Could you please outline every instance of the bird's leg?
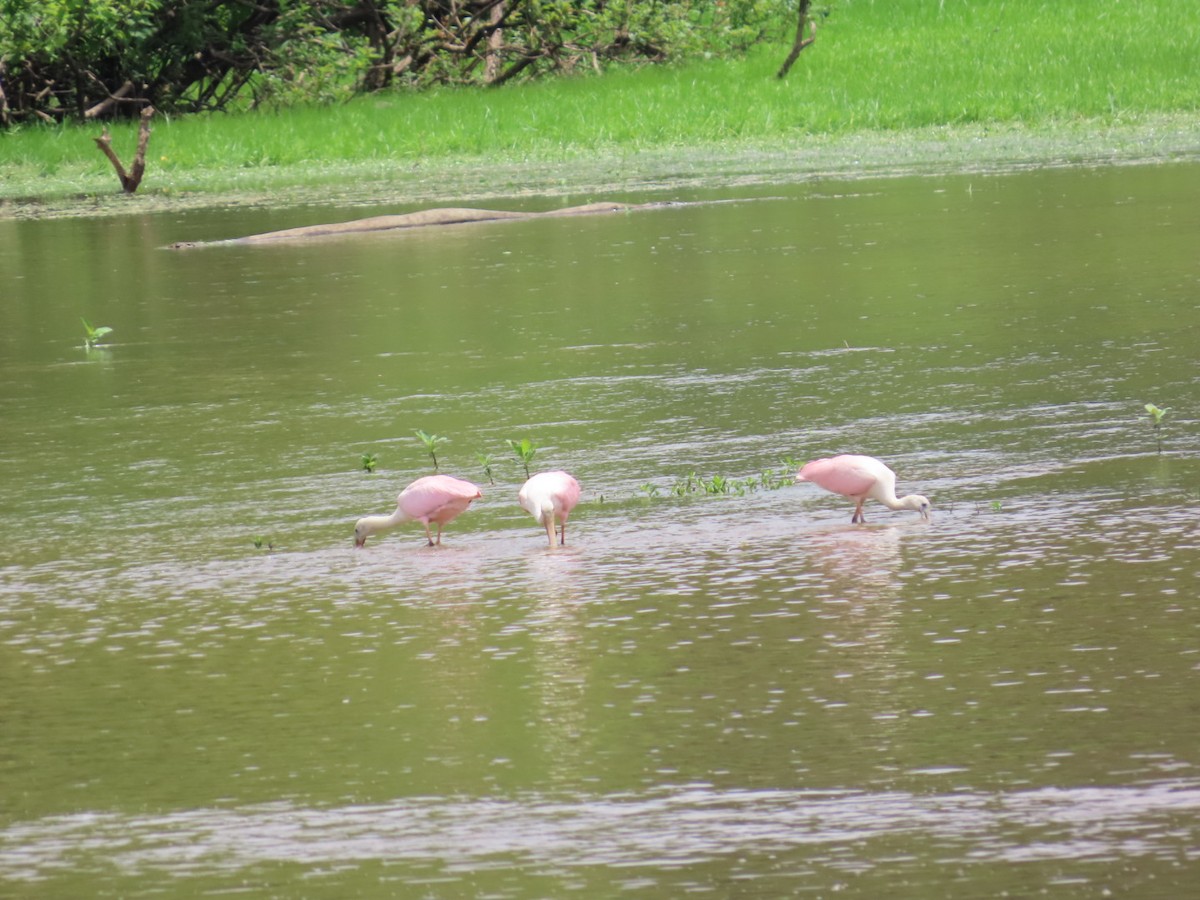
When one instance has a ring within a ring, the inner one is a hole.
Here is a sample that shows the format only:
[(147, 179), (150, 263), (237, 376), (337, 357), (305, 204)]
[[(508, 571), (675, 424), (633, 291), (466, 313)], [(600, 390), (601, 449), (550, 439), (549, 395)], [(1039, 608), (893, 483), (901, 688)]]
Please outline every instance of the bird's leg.
[[(424, 523), (424, 527), (427, 538), (428, 546), (434, 546), (434, 542), (428, 523)], [(440, 538), (440, 532), (439, 534), (439, 540)]]
[(860, 499), (857, 501), (854, 515), (852, 517), (852, 524), (858, 523), (859, 524), (865, 524), (865, 518), (863, 510), (863, 505), (864, 501)]
[(442, 523), (439, 522), (437, 525), (437, 532), (436, 545), (440, 546), (441, 541), (442, 529)]
[(565, 544), (566, 522), (564, 521), (561, 526), (561, 538), (560, 542), (563, 547)]

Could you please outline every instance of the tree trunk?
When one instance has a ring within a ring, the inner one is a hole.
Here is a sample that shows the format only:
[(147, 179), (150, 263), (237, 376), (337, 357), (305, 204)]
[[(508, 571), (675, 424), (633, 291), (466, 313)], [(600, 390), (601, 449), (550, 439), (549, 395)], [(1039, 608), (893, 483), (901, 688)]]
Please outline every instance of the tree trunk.
[(500, 27), (505, 15), (504, 0), (500, 0), (492, 6), (490, 17), (490, 23), (492, 30), (488, 38), (488, 48), (486, 52), (485, 73), (485, 84), (493, 84), (499, 75), (502, 60), (500, 54), (503, 47), (503, 28)]
[(106, 156), (114, 167), (125, 193), (132, 194), (136, 191), (144, 175), (146, 153), (150, 136), (150, 120), (156, 112), (151, 105), (142, 110), (139, 125), (139, 136), (137, 148), (131, 170), (127, 172), (111, 146), (111, 138), (106, 128), (100, 137), (93, 139), (98, 147)]
[[(816, 26), (809, 14), (811, 0), (799, 0), (797, 29), (793, 47), (777, 74), (777, 78), (781, 79), (785, 78), (801, 52), (815, 41), (816, 33)], [(809, 31), (809, 38), (804, 37), (806, 25)]]

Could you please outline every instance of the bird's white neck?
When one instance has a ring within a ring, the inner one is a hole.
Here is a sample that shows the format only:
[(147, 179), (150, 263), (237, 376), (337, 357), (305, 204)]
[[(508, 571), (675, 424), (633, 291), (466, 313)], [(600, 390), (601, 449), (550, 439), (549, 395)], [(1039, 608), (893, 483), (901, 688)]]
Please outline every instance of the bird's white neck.
[(929, 501), (924, 496), (913, 494), (899, 498), (895, 496), (894, 492), (890, 492), (888, 496), (878, 497), (879, 501), (892, 510), (911, 510), (920, 512), (926, 519), (929, 506)]
[(398, 509), (390, 515), (372, 515), (363, 517), (358, 524), (369, 534), (373, 534), (396, 527), (407, 520), (402, 510)]

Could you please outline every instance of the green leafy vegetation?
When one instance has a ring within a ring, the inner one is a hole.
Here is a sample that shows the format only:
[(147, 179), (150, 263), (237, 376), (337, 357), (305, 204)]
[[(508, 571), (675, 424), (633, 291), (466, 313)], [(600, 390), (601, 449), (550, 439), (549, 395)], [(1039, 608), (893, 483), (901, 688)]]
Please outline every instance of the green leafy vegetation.
[(0, 5), (0, 54), (5, 80), (0, 126), (22, 121), (136, 116), (147, 105), (169, 114), (254, 107), (269, 103), (337, 100), (394, 86), (481, 84), (495, 86), (545, 73), (600, 69), (614, 61), (663, 61), (701, 53), (733, 53), (758, 40), (787, 8), (786, 0), (658, 0), (652, 4), (619, 0), (499, 0), (489, 3), (447, 3), (440, 0), (282, 0), (270, 3), (217, 3), (201, 0), (1, 0)]
[(113, 329), (107, 326), (101, 326), (93, 327), (88, 323), (86, 319), (80, 318), (85, 330), (84, 345), (85, 349), (90, 349), (106, 336), (111, 333)]
[(377, 466), (377, 458), (375, 454), (367, 453), (362, 455), (361, 460), (361, 465), (362, 469), (369, 473), (373, 473)]
[(507, 442), (510, 448), (524, 468), (525, 478), (530, 478), (530, 467), (536, 455), (537, 449), (533, 443), (527, 438), (523, 438), (519, 441), (509, 439)]
[(414, 433), (422, 442), (431, 458), (435, 472), (439, 470), (439, 466), (437, 458), (437, 451), (440, 446), (448, 441), (448, 439), (438, 435), (426, 433), (424, 430), (418, 430)]
[[(668, 495), (680, 498), (695, 494), (710, 495), (730, 495), (743, 496), (759, 491), (775, 490), (793, 483), (793, 473), (796, 467), (791, 459), (786, 459), (782, 470), (767, 469), (755, 476), (736, 478), (717, 474), (705, 477), (695, 472), (676, 478), (667, 490)], [(661, 493), (660, 488), (652, 483), (645, 483), (640, 489), (650, 498), (658, 498)]]
[(1162, 450), (1161, 431), (1162, 421), (1171, 408), (1160, 408), (1152, 403), (1146, 403), (1143, 408), (1151, 418), (1159, 454)]
[[(964, 0), (843, 0), (829, 4), (816, 41), (783, 81), (774, 77), (795, 27), (764, 7), (729, 5), (730, 29), (749, 23), (775, 20), (759, 42), (729, 40), (729, 50), (706, 55), (689, 51), (670, 65), (616, 66), (602, 59), (598, 78), (589, 64), (558, 76), (487, 91), (448, 83), (421, 91), (392, 89), (328, 106), (318, 85), (339, 80), (309, 66), (275, 69), (297, 103), (224, 116), (196, 115), (157, 120), (142, 197), (181, 192), (267, 190), (290, 185), (338, 184), (396, 172), (398, 165), (442, 166), (447, 174), (492, 172), (511, 162), (547, 169), (547, 163), (579, 165), (600, 157), (689, 148), (709, 154), (797, 149), (841, 159), (864, 150), (895, 140), (903, 132), (930, 129), (914, 139), (920, 147), (974, 144), (986, 138), (1007, 147), (1038, 128), (1110, 146), (1118, 135), (1142, 122), (1159, 143), (1178, 131), (1194, 134), (1200, 102), (1194, 63), (1194, 2), (1106, 3), (1099, 12), (1094, 0), (971, 2)], [(0, 197), (61, 196), (111, 191), (111, 173), (92, 142), (97, 126), (23, 119), (5, 135), (6, 173)], [(136, 122), (111, 124), (114, 141), (135, 142)], [(33, 0), (0, 0), (16, 7), (32, 17)], [(251, 81), (264, 98), (270, 93), (262, 75)], [(1127, 152), (1147, 152), (1134, 132)], [(0, 50), (11, 72), (18, 57)], [(138, 6), (127, 18), (138, 22)]]
[(476, 453), (477, 459), (487, 478), (490, 484), (495, 484), (492, 467), (494, 464), (494, 455), (490, 454)]

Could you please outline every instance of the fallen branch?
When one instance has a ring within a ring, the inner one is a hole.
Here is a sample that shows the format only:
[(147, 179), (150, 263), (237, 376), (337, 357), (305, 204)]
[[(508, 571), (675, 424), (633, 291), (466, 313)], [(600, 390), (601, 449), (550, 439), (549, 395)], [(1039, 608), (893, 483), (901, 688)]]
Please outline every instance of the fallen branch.
[(597, 202), (585, 205), (539, 212), (492, 210), (468, 208), (438, 208), (403, 214), (378, 216), (346, 222), (305, 226), (220, 241), (204, 242), (179, 242), (169, 245), (171, 249), (188, 249), (209, 245), (226, 244), (261, 244), (302, 241), (313, 239), (344, 237), (374, 233), (497, 221), (607, 214), (669, 207), (677, 204), (666, 202), (654, 202), (643, 204), (627, 204), (616, 202)]
[(90, 119), (95, 118), (104, 114), (113, 106), (121, 101), (133, 90), (134, 86), (132, 82), (127, 80), (117, 91), (84, 112), (84, 119)]
[(111, 146), (111, 139), (106, 127), (100, 137), (94, 138), (96, 144), (109, 160), (116, 171), (124, 192), (130, 194), (135, 193), (145, 173), (145, 159), (151, 131), (150, 120), (155, 113), (154, 107), (149, 106), (141, 111), (139, 126), (139, 135), (136, 153), (130, 171), (126, 171), (119, 158)]

